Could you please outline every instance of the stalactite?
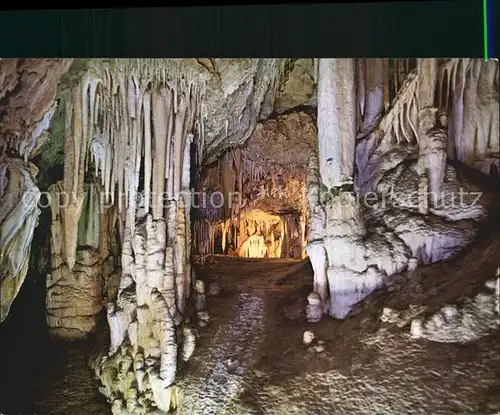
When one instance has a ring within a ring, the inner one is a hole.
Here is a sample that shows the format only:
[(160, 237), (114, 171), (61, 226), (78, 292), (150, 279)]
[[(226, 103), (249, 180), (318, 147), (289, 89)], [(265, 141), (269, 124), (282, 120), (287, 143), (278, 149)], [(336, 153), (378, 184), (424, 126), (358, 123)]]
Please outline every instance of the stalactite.
[(168, 103), (168, 111), (166, 114), (168, 121), (167, 135), (166, 142), (166, 150), (165, 173), (165, 178), (167, 181), (167, 196), (170, 200), (173, 196), (173, 178), (171, 177), (173, 170), (171, 168), (172, 162), (171, 158), (172, 150), (173, 131), (174, 127), (175, 119), (173, 112), (173, 104), (172, 106), (173, 94), (171, 90), (170, 91)]
[(152, 93), (152, 107), (154, 134), (154, 148), (153, 171), (153, 198), (152, 213), (154, 219), (163, 218), (163, 205), (162, 197), (164, 192), (165, 180), (165, 161), (167, 134), (168, 128), (169, 100), (169, 91), (163, 88), (161, 90), (155, 89)]
[(359, 111), (359, 120), (363, 120), (365, 109), (365, 81), (367, 74), (368, 76), (366, 65), (367, 60), (363, 59), (357, 59), (357, 99)]
[(480, 74), (482, 62), (478, 60), (475, 60), (471, 62), (465, 76), (465, 84), (463, 98), (463, 104), (465, 111), (462, 124), (462, 130), (460, 134), (462, 141), (459, 147), (461, 151), (462, 161), (469, 165), (473, 165), (475, 158), (476, 139), (478, 141), (483, 138), (481, 132), (482, 127), (478, 121), (481, 117), (477, 112), (477, 91), (479, 75)]
[(72, 91), (71, 101), (67, 103), (66, 114), (65, 148), (64, 179), (64, 192), (67, 199), (67, 205), (62, 211), (63, 222), (64, 246), (65, 244), (64, 254), (65, 260), (71, 270), (75, 264), (77, 243), (78, 227), (78, 223), (83, 203), (83, 195), (84, 191), (83, 186), (83, 169), (84, 163), (83, 159), (82, 136), (82, 106), (81, 85), (76, 85)]
[(182, 157), (184, 149), (184, 126), (187, 109), (186, 97), (183, 94), (174, 95), (174, 104), (178, 98), (179, 99), (178, 106), (176, 103), (175, 117), (174, 140), (174, 163), (173, 188), (174, 198), (178, 200), (180, 191), (182, 171)]
[(354, 59), (320, 59), (318, 90), (318, 129), (321, 177), (324, 184), (329, 188), (351, 182), (353, 177), (356, 130), (356, 120), (355, 71)]
[(177, 207), (177, 227), (176, 238), (174, 248), (174, 269), (177, 297), (177, 306), (180, 312), (182, 313), (184, 309), (184, 305), (186, 286), (186, 278), (185, 271), (187, 267), (186, 247), (187, 243), (186, 238), (186, 225), (185, 206), (184, 197), (180, 196)]
[(128, 111), (123, 107), (126, 105), (126, 81), (124, 73), (119, 73), (116, 79), (117, 89), (118, 89), (116, 97), (117, 105), (116, 111), (117, 121), (117, 130), (119, 137), (117, 145), (119, 149), (118, 164), (117, 186), (118, 192), (118, 207), (120, 213), (123, 207), (123, 202), (127, 200), (129, 188), (125, 186), (125, 172), (126, 165), (129, 136), (129, 128), (130, 118), (126, 115)]
[(144, 194), (145, 212), (148, 213), (149, 211), (151, 195), (152, 161), (152, 151), (151, 144), (152, 146), (151, 127), (151, 92), (147, 91), (144, 96), (143, 106), (144, 110)]
[[(419, 105), (418, 112), (418, 126), (417, 128), (419, 140), (418, 172), (420, 176), (420, 186), (426, 194), (431, 190), (428, 186), (427, 180), (430, 170), (434, 167), (441, 169), (437, 166), (433, 166), (429, 164), (435, 157), (429, 158), (428, 155), (432, 150), (430, 150), (432, 138), (430, 131), (435, 128), (437, 120), (437, 108), (434, 107), (436, 93), (435, 88), (438, 72), (437, 59), (420, 59), (418, 62), (418, 101)], [(430, 180), (434, 185), (433, 191), (439, 191), (440, 183), (436, 180)]]
[(360, 135), (363, 136), (368, 134), (375, 128), (379, 121), (384, 110), (384, 79), (383, 64), (381, 59), (366, 59), (365, 82), (363, 102), (364, 103), (363, 114), (363, 120), (360, 131)]
[(384, 104), (385, 111), (386, 113), (389, 109), (391, 104), (390, 95), (390, 80), (389, 63), (389, 59), (382, 59), (383, 70), (384, 78)]

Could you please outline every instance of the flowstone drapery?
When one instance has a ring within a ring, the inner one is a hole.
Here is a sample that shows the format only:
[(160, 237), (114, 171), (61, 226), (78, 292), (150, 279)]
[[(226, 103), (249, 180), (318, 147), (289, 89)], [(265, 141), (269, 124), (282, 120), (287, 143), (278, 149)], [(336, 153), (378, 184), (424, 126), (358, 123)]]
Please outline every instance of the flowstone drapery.
[[(84, 198), (82, 204), (82, 212), (78, 222), (79, 227), (76, 236), (76, 248), (73, 267), (70, 269), (65, 259), (64, 253), (66, 249), (63, 232), (67, 216), (63, 215), (64, 205), (67, 201), (63, 181), (49, 187), (50, 207), (52, 216), (51, 227), (51, 271), (46, 280), (46, 298), (47, 324), (51, 335), (68, 339), (82, 338), (95, 329), (106, 298), (114, 296), (112, 286), (118, 277), (115, 258), (109, 253), (110, 237), (114, 224), (112, 220), (113, 213), (110, 208), (106, 211), (102, 208), (99, 198), (99, 185), (91, 182), (85, 186)], [(111, 287), (109, 291), (104, 288)]]
[(0, 213), (0, 285), (1, 295), (0, 322), (5, 320), (12, 304), (20, 289), (28, 271), (33, 233), (36, 226), (40, 212), (38, 205), (40, 193), (34, 182), (38, 169), (32, 163), (17, 159), (8, 159), (4, 161), (0, 159)]

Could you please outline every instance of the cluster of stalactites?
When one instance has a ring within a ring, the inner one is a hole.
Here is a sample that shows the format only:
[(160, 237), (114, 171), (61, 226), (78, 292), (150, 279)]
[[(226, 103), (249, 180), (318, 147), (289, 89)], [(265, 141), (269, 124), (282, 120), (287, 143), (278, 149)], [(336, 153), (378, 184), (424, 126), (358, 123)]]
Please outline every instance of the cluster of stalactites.
[(222, 221), (212, 222), (207, 220), (195, 222), (193, 239), (194, 243), (194, 251), (200, 255), (209, 255), (218, 252), (226, 253), (231, 251), (239, 256), (246, 257), (264, 257), (281, 258), (283, 240), (286, 236), (286, 220), (280, 217), (266, 214), (264, 218), (259, 219), (242, 217), (238, 220), (233, 221), (229, 219)]
[[(118, 350), (132, 346), (131, 354), (134, 359), (144, 359), (160, 370), (149, 373), (150, 387), (153, 391), (153, 401), (158, 408), (167, 411), (169, 406), (163, 398), (174, 381), (176, 373), (177, 349), (176, 327), (188, 322), (184, 319), (186, 302), (191, 290), (190, 245), (190, 220), (191, 196), (190, 192), (191, 150), (194, 140), (197, 150), (202, 151), (204, 138), (203, 115), (204, 85), (196, 81), (193, 73), (182, 72), (178, 63), (174, 65), (171, 76), (159, 63), (166, 61), (126, 62), (116, 61), (113, 70), (106, 68), (98, 82), (92, 102), (98, 109), (93, 115), (95, 130), (89, 145), (96, 175), (100, 176), (105, 193), (103, 199), (105, 203), (115, 205), (119, 211), (122, 273), (116, 302), (109, 303), (107, 307), (111, 336), (110, 355), (119, 360)], [(141, 400), (148, 399), (148, 388), (141, 385), (137, 393)], [(141, 369), (131, 374), (140, 386), (145, 372)]]
[(428, 88), (433, 95), (432, 102), (420, 102), (419, 96), (424, 86), (421, 81), (434, 74), (419, 73), (419, 67), (412, 69), (400, 83), (397, 93), (391, 103), (390, 110), (386, 104), (386, 113), (378, 128), (393, 137), (397, 143), (405, 142), (410, 143), (418, 142), (420, 133), (418, 129), (419, 113), (427, 104), (435, 107), (437, 122), (440, 126), (448, 129), (448, 157), (457, 159), (489, 173), (492, 164), (498, 164), (499, 142), (499, 122), (498, 61), (494, 60), (485, 61), (478, 59), (450, 59), (443, 61), (436, 60), (436, 80), (425, 80), (436, 85)]
[(131, 235), (134, 230), (137, 211), (138, 190), (143, 189), (144, 202), (142, 216), (150, 212), (154, 219), (165, 218), (165, 201), (178, 200), (183, 188), (189, 188), (189, 162), (183, 163), (190, 151), (192, 139), (197, 136), (198, 159), (200, 158), (204, 139), (203, 118), (204, 81), (192, 71), (183, 70), (182, 60), (117, 60), (106, 64), (100, 61), (98, 65), (92, 65), (80, 80), (73, 85), (70, 92), (62, 95), (66, 116), (64, 185), (71, 202), (65, 210), (67, 218), (64, 232), (66, 261), (71, 268), (74, 263), (77, 228), (83, 201), (83, 186), (84, 174), (92, 163), (96, 175), (100, 176), (104, 193), (101, 197), (107, 205), (117, 205), (123, 225)]
[[(298, 164), (284, 166), (274, 163), (270, 160), (258, 160), (251, 157), (247, 150), (238, 148), (234, 150), (227, 151), (214, 165), (205, 168), (199, 186), (202, 190), (201, 194), (197, 201), (198, 210), (201, 219), (216, 222), (227, 220), (238, 221), (240, 216), (243, 216), (255, 208), (256, 203), (267, 197), (276, 198), (283, 198), (288, 196), (284, 193), (285, 181), (285, 175), (290, 172), (301, 180), (306, 180), (306, 166)], [(304, 197), (304, 201), (296, 201), (298, 211), (306, 216), (307, 208)]]
[(386, 133), (393, 135), (397, 143), (403, 142), (414, 143), (418, 141), (417, 125), (418, 121), (418, 79), (417, 72), (415, 69), (407, 76), (394, 100), (390, 109), (381, 121), (379, 128)]
[(488, 175), (494, 164), (499, 171), (499, 154), (500, 150), (499, 137), (499, 67), (498, 60), (466, 59), (449, 59), (440, 65), (437, 82), (437, 99), (440, 113), (448, 113), (448, 135), (449, 139), (448, 152), (448, 157), (459, 160), (481, 170)]

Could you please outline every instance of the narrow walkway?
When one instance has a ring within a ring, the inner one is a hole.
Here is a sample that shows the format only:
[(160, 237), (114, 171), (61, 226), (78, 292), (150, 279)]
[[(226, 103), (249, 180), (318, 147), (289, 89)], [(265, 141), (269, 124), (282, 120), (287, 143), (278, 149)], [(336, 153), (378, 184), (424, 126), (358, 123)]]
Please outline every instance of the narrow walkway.
[[(218, 297), (208, 297), (208, 308), (211, 319), (209, 327), (201, 329), (200, 350), (196, 350), (187, 368), (186, 376), (181, 375), (178, 382), (184, 397), (179, 413), (212, 415), (231, 414), (238, 413), (233, 405), (247, 388), (249, 379), (254, 378), (254, 367), (260, 360), (266, 335), (271, 330), (266, 325), (266, 317), (275, 311), (269, 309), (268, 298), (270, 292), (279, 288), (289, 276), (294, 274), (297, 269), (309, 269), (306, 261), (279, 259), (260, 260), (215, 256), (212, 264), (202, 272), (207, 282), (216, 281), (224, 287), (223, 292)], [(308, 272), (305, 277), (311, 277)]]
[(203, 358), (203, 364), (197, 378), (181, 385), (185, 396), (190, 397), (184, 402), (185, 410), (189, 409), (188, 413), (202, 413), (208, 415), (217, 415), (227, 413), (233, 400), (243, 391), (245, 376), (248, 368), (256, 363), (257, 351), (261, 345), (264, 333), (264, 302), (260, 297), (244, 293), (238, 295), (238, 300), (228, 312), (234, 316), (228, 323), (221, 324), (212, 340), (213, 346)]

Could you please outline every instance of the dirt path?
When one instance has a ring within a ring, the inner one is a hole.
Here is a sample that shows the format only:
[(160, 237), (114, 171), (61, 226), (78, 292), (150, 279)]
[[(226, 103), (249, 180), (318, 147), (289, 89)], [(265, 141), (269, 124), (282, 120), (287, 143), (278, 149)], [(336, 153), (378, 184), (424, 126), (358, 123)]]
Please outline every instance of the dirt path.
[(181, 413), (199, 413), (216, 415), (233, 412), (234, 403), (246, 389), (248, 380), (254, 377), (253, 369), (260, 360), (262, 353), (262, 347), (270, 328), (266, 326), (266, 317), (270, 313), (268, 301), (269, 287), (280, 287), (275, 284), (295, 270), (307, 266), (304, 262), (288, 260), (274, 260), (264, 261), (246, 260), (238, 258), (229, 259), (217, 256), (214, 263), (208, 268), (218, 275), (204, 271), (204, 278), (206, 282), (216, 281), (224, 286), (224, 291), (217, 297), (213, 297), (208, 299), (211, 321), (210, 326), (203, 330), (200, 345), (206, 345), (190, 360), (186, 375), (179, 382), (185, 398)]
[(191, 382), (186, 390), (184, 386), (185, 393), (190, 395), (195, 401), (203, 403), (203, 414), (223, 414), (232, 402), (241, 393), (247, 369), (254, 365), (264, 332), (264, 304), (262, 299), (258, 296), (243, 293), (238, 295), (237, 301), (229, 311), (233, 317), (226, 323), (220, 325), (213, 339), (213, 345), (204, 359), (204, 363), (200, 370), (198, 382)]
[[(298, 414), (453, 414), (497, 414), (500, 408), (500, 348), (497, 333), (465, 346), (454, 344), (441, 344), (410, 338), (408, 327), (398, 328), (384, 326), (379, 322), (380, 308), (385, 304), (402, 304), (404, 298), (385, 293), (376, 294), (363, 311), (353, 318), (340, 322), (327, 317), (317, 324), (307, 324), (304, 318), (305, 299), (312, 287), (312, 273), (307, 262), (285, 260), (259, 261), (239, 258), (215, 257), (212, 265), (198, 269), (198, 275), (207, 282), (217, 281), (223, 290), (218, 296), (208, 298), (208, 311), (211, 317), (210, 325), (203, 329), (194, 355), (181, 371), (179, 383), (184, 393), (183, 405), (178, 414)], [(408, 301), (430, 298), (428, 290), (433, 291), (432, 302), (441, 302), (432, 280), (440, 287), (444, 302), (457, 300), (468, 291), (472, 294), (480, 282), (488, 279), (497, 259), (491, 257), (490, 247), (496, 247), (498, 237), (484, 241), (486, 245), (470, 251), (476, 265), (468, 268), (471, 289), (462, 279), (468, 277), (460, 271), (461, 278), (454, 295), (449, 285), (443, 285), (443, 275), (453, 276), (453, 267), (465, 268), (462, 259), (423, 270), (424, 290), (416, 296), (408, 296)], [(311, 330), (325, 342), (326, 350), (320, 354), (307, 352), (301, 342), (303, 331)], [(484, 258), (477, 255), (484, 252)]]

